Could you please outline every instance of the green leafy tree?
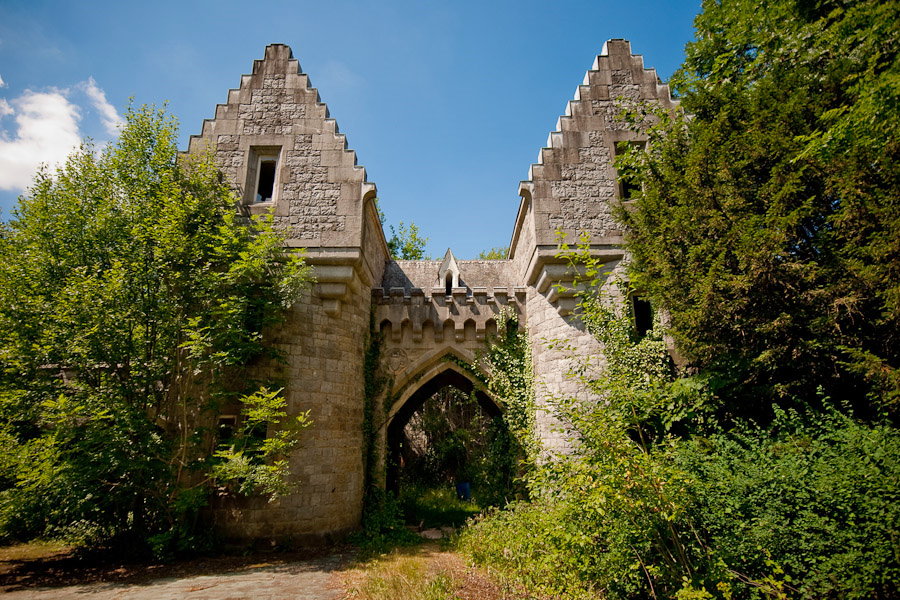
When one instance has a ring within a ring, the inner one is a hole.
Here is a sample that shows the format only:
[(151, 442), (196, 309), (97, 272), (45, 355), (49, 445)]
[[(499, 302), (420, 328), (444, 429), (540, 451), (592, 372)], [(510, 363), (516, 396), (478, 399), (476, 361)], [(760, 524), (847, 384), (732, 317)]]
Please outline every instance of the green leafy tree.
[(425, 247), (429, 238), (420, 236), (418, 226), (414, 223), (410, 223), (408, 227), (403, 221), (400, 221), (398, 227), (390, 226), (391, 236), (388, 242), (388, 247), (392, 258), (399, 260), (429, 260), (425, 253)]
[(736, 414), (759, 414), (773, 398), (814, 400), (820, 387), (836, 399), (851, 400), (869, 410), (896, 412), (900, 395), (900, 182), (900, 4), (876, 0), (776, 1), (759, 4), (750, 0), (708, 1), (696, 21), (696, 41), (688, 44), (685, 64), (672, 80), (682, 99), (682, 113), (660, 116), (660, 124), (651, 131), (648, 152), (632, 152), (618, 165), (643, 186), (632, 210), (623, 211), (636, 286), (670, 312), (672, 332), (683, 352), (709, 372)]
[(482, 260), (502, 260), (506, 259), (509, 253), (509, 247), (494, 247), (488, 250), (479, 252), (477, 259)]
[(61, 535), (106, 539), (127, 534), (163, 544), (202, 504), (213, 483), (226, 486), (235, 481), (223, 465), (248, 460), (248, 469), (231, 468), (245, 492), (277, 493), (278, 483), (259, 464), (284, 472), (281, 461), (296, 437), (276, 432), (249, 452), (214, 455), (216, 414), (222, 406), (243, 406), (244, 423), (255, 427), (258, 438), (280, 430), (296, 432), (306, 424), (305, 415), (289, 419), (277, 394), (247, 385), (242, 366), (268, 356), (262, 331), (277, 322), (310, 278), (301, 256), (286, 252), (269, 218), (244, 219), (236, 211), (236, 199), (209, 157), (179, 157), (176, 145), (176, 123), (162, 111), (146, 107), (128, 110), (127, 123), (116, 142), (99, 152), (87, 143), (56, 172), (41, 171), (0, 234), (0, 435), (4, 448), (0, 471), (0, 532), (8, 536)]

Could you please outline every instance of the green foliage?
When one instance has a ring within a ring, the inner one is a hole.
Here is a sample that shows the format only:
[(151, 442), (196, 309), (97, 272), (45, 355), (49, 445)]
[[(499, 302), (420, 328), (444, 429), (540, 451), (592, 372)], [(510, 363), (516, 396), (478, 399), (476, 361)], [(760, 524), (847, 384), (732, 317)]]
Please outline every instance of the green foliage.
[[(191, 490), (208, 487), (214, 447), (213, 419), (220, 406), (244, 403), (252, 421), (262, 402), (271, 410), (281, 401), (271, 394), (244, 388), (240, 366), (272, 354), (262, 343), (262, 330), (278, 322), (310, 276), (300, 256), (286, 252), (268, 217), (244, 220), (235, 212), (235, 197), (209, 157), (178, 157), (176, 123), (161, 110), (131, 108), (118, 141), (99, 152), (86, 143), (55, 173), (41, 171), (0, 235), (0, 432), (6, 447), (0, 466), (0, 530), (6, 537), (67, 534), (104, 539), (125, 535), (147, 538), (191, 520), (206, 496)], [(275, 435), (271, 454), (278, 454), (287, 440)]]
[(241, 399), (243, 420), (237, 435), (221, 444), (214, 454), (215, 461), (211, 472), (215, 482), (229, 490), (242, 494), (264, 494), (274, 498), (283, 495), (289, 491), (287, 476), (289, 472), (288, 453), (298, 444), (300, 431), (311, 425), (308, 411), (289, 418), (286, 409), (286, 401), (280, 394), (281, 390), (270, 390), (263, 388)]
[[(682, 576), (693, 577), (687, 566), (703, 551), (690, 545), (691, 528), (684, 520), (684, 505), (687, 497), (686, 476), (671, 465), (672, 446), (664, 435), (671, 424), (665, 417), (673, 395), (668, 392), (674, 375), (658, 330), (639, 337), (628, 314), (619, 314), (611, 300), (601, 295), (598, 284), (602, 266), (591, 258), (586, 245), (571, 258), (580, 264), (588, 285), (581, 297), (581, 320), (603, 345), (606, 365), (599, 377), (588, 371), (573, 373), (604, 402), (558, 399), (557, 410), (580, 448), (575, 455), (545, 459), (529, 478), (534, 504), (516, 506), (511, 514), (500, 514), (475, 525), (468, 534), (467, 548), (484, 547), (475, 554), (509, 572), (524, 573), (535, 590), (570, 598), (593, 597), (599, 592), (613, 599), (654, 594), (671, 595), (683, 587)], [(523, 535), (545, 537), (541, 543), (523, 543)], [(502, 544), (503, 559), (495, 554)]]
[(900, 577), (897, 533), (900, 520), (900, 442), (893, 427), (863, 425), (835, 412), (807, 415), (779, 411), (768, 431), (751, 426), (692, 440), (682, 445), (675, 459), (680, 469), (690, 474), (693, 518), (707, 534), (709, 544), (738, 580), (761, 575), (774, 560), (781, 571), (780, 578), (802, 598), (888, 598), (895, 594)]
[(380, 333), (376, 332), (374, 311), (371, 310), (369, 331), (364, 358), (364, 367), (363, 439), (364, 482), (366, 493), (371, 489), (376, 488), (377, 484), (374, 480), (374, 473), (377, 462), (376, 451), (376, 406), (388, 383), (388, 379), (381, 371), (381, 366), (382, 339)]
[(364, 505), (361, 530), (350, 537), (350, 541), (360, 547), (364, 554), (381, 554), (399, 546), (414, 544), (422, 541), (419, 536), (406, 527), (401, 506), (397, 498), (393, 494), (373, 485), (368, 489)]
[(729, 432), (710, 419), (712, 397), (701, 377), (679, 378), (671, 367), (658, 330), (639, 337), (629, 312), (602, 293), (599, 267), (584, 244), (571, 256), (591, 283), (581, 295), (580, 317), (602, 344), (607, 365), (598, 376), (587, 371), (573, 373), (602, 400), (598, 402), (559, 401), (557, 410), (578, 443), (576, 454), (544, 461), (529, 479), (533, 501), (477, 520), (462, 536), (462, 547), (477, 561), (488, 564), (540, 593), (566, 598), (606, 597), (749, 598), (873, 598), (890, 597), (900, 576), (895, 535), (900, 519), (897, 500), (900, 450), (893, 427), (860, 424), (833, 410), (823, 415), (809, 410), (807, 418), (777, 410), (767, 430), (746, 421)]
[(632, 209), (620, 211), (633, 260), (632, 279), (638, 287), (670, 312), (672, 331), (681, 350), (711, 376), (717, 388), (732, 399), (724, 408), (734, 416), (763, 414), (772, 396), (783, 402), (815, 402), (819, 385), (833, 398), (849, 400), (869, 414), (896, 410), (900, 379), (900, 286), (900, 144), (900, 27), (900, 4), (876, 0), (808, 2), (781, 0), (761, 4), (750, 0), (708, 1), (696, 21), (696, 41), (688, 45), (685, 64), (672, 81), (682, 98), (683, 113), (659, 115), (646, 152), (633, 152), (617, 165), (643, 185)]
[(498, 317), (498, 335), (489, 340), (486, 348), (480, 355), (477, 360), (482, 371), (488, 374), (486, 385), (492, 396), (502, 403), (504, 421), (512, 438), (509, 451), (509, 455), (521, 461), (520, 473), (526, 473), (536, 461), (538, 448), (535, 427), (535, 400), (533, 366), (528, 335), (524, 327), (520, 327), (517, 315), (510, 311), (503, 311)]
[(401, 448), (403, 463), (400, 473), (401, 496), (412, 496), (418, 491), (425, 493), (427, 489), (444, 487), (449, 490), (458, 482), (469, 482), (476, 501), (484, 506), (505, 504), (513, 492), (513, 480), (516, 469), (513, 441), (501, 416), (489, 417), (473, 395), (469, 395), (451, 386), (447, 386), (425, 401), (422, 407), (412, 415), (404, 430)]
[(509, 253), (509, 247), (494, 247), (488, 250), (479, 252), (477, 259), (482, 260), (502, 260), (506, 259)]
[(510, 505), (503, 510), (488, 511), (472, 522), (460, 535), (459, 546), (475, 563), (489, 566), (496, 574), (530, 591), (533, 596), (578, 600), (598, 597), (597, 591), (588, 578), (579, 576), (585, 571), (582, 564), (586, 546), (592, 545), (592, 538), (577, 530), (577, 526), (566, 519), (572, 515), (563, 504), (544, 502), (522, 502)]
[(390, 226), (391, 236), (387, 243), (392, 258), (399, 260), (429, 260), (425, 253), (425, 247), (429, 238), (420, 236), (418, 226), (414, 223), (410, 223), (408, 227), (403, 221), (400, 221), (396, 230), (393, 225)]
[(481, 512), (481, 508), (477, 503), (458, 499), (454, 489), (449, 484), (442, 487), (428, 487), (420, 485), (407, 485), (402, 488), (398, 499), (407, 523), (428, 528), (447, 526), (458, 527), (462, 525), (470, 518)]

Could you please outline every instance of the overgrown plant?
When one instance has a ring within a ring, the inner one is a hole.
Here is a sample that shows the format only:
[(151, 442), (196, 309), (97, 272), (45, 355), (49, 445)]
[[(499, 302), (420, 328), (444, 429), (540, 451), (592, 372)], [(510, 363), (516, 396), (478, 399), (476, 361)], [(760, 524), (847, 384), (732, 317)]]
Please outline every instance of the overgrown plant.
[(530, 471), (536, 460), (538, 448), (536, 434), (535, 393), (532, 357), (527, 331), (520, 325), (517, 315), (510, 310), (502, 310), (497, 319), (498, 334), (487, 342), (487, 347), (477, 359), (481, 371), (488, 374), (485, 383), (489, 392), (503, 404), (503, 420), (515, 442), (510, 451), (521, 459), (520, 475)]
[[(592, 259), (585, 243), (567, 253), (588, 280), (580, 299), (580, 317), (602, 345), (605, 368), (599, 373), (585, 369), (573, 373), (600, 401), (560, 401), (556, 407), (577, 443), (575, 454), (543, 462), (529, 479), (533, 500), (484, 517), (463, 533), (462, 545), (472, 557), (536, 591), (562, 598), (749, 598), (827, 597), (889, 598), (900, 576), (893, 533), (900, 523), (896, 492), (900, 453), (890, 425), (863, 425), (835, 411), (822, 415), (812, 406), (803, 413), (775, 411), (768, 430), (743, 420), (730, 432), (713, 419), (720, 399), (707, 388), (705, 374), (677, 377), (658, 329), (639, 336), (627, 305), (604, 297), (601, 265)], [(839, 538), (841, 550), (836, 558), (833, 543)]]
[(381, 413), (388, 410), (387, 401), (382, 397), (391, 380), (382, 371), (381, 362), (383, 341), (381, 335), (375, 330), (374, 311), (370, 315), (370, 325), (364, 359), (363, 449), (364, 479), (364, 489), (362, 529), (350, 539), (366, 552), (376, 554), (385, 552), (396, 546), (410, 544), (421, 539), (406, 528), (399, 502), (393, 495), (381, 487), (384, 482), (378, 480), (375, 473), (378, 463), (377, 432)]
[[(502, 415), (488, 416), (479, 404), (474, 392), (468, 394), (452, 386), (447, 386), (428, 398), (419, 410), (411, 416), (403, 431), (402, 450), (402, 468), (400, 472), (400, 492), (407, 500), (405, 508), (419, 505), (419, 496), (430, 496), (432, 492), (452, 489), (457, 482), (470, 482), (473, 500), (480, 506), (503, 505), (512, 497), (514, 479), (517, 473), (517, 458), (511, 446), (513, 442)], [(457, 507), (448, 505), (448, 512), (458, 515)], [(426, 505), (430, 502), (425, 498), (421, 499)]]
[(616, 165), (642, 189), (632, 204), (617, 211), (633, 261), (632, 278), (646, 295), (670, 311), (672, 333), (683, 353), (732, 399), (722, 407), (723, 416), (758, 418), (768, 414), (773, 399), (787, 406), (818, 402), (820, 385), (833, 400), (846, 401), (862, 416), (877, 420), (884, 412), (896, 416), (900, 400), (900, 208), (896, 200), (900, 192), (900, 4), (875, 0), (772, 1), (762, 4), (752, 0), (706, 1), (695, 22), (697, 39), (686, 46), (686, 61), (672, 79), (683, 110), (658, 114), (658, 124), (649, 129), (647, 151), (632, 151)]
[(291, 417), (286, 413), (286, 401), (280, 394), (282, 390), (263, 388), (241, 399), (242, 418), (239, 429), (230, 439), (222, 440), (213, 456), (215, 460), (211, 473), (215, 484), (222, 488), (241, 494), (264, 494), (273, 499), (290, 492), (288, 454), (298, 445), (300, 432), (312, 424), (307, 411)]

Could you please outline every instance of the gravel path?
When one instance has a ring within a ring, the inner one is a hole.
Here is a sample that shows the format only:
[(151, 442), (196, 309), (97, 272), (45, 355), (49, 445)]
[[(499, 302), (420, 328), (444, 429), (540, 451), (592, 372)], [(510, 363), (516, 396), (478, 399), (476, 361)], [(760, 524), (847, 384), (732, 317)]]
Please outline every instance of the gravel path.
[(78, 599), (103, 600), (234, 600), (242, 599), (265, 600), (338, 600), (342, 595), (338, 573), (342, 567), (343, 559), (339, 554), (273, 565), (265, 563), (219, 573), (150, 579), (137, 583), (99, 582), (60, 587), (41, 587), (25, 589), (8, 588), (2, 596), (9, 599), (70, 600)]

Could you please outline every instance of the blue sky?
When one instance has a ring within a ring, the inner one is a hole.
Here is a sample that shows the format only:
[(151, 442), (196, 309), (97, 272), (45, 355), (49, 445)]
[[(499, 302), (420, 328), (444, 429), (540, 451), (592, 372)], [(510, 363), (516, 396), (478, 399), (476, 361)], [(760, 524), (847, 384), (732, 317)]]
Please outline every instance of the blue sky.
[(166, 103), (181, 123), (181, 148), (233, 89), (270, 42), (289, 44), (373, 181), (389, 224), (415, 222), (430, 239), (426, 252), (438, 258), (450, 246), (459, 258), (472, 258), (482, 249), (508, 244), (518, 204), (517, 188), (605, 39), (629, 38), (635, 51), (666, 80), (682, 61), (684, 45), (693, 38), (692, 22), (701, 0), (576, 1), (572, 0), (393, 1), (163, 1), (147, 2), (0, 0), (0, 208), (5, 219), (39, 161), (56, 162), (82, 137), (89, 136), (101, 143), (110, 140), (130, 96), (138, 103)]

